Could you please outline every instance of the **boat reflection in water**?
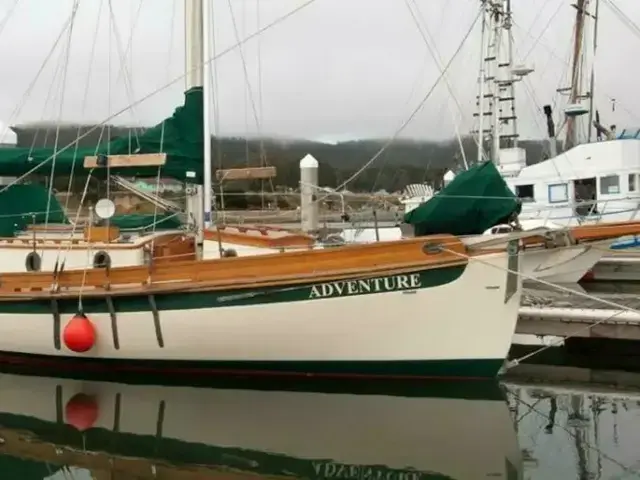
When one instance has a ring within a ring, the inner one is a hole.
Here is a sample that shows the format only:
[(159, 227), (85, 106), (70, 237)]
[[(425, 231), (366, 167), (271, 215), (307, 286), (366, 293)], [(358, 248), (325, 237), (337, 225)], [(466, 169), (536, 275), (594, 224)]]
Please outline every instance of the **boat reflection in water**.
[(522, 463), (513, 421), (502, 392), (496, 383), (450, 383), (397, 392), (376, 392), (369, 383), (367, 393), (251, 390), (239, 387), (205, 388), (135, 385), (4, 374), (0, 376), (0, 478), (27, 480), (65, 477), (71, 471), (88, 470), (74, 478), (100, 479), (155, 478), (176, 480), (214, 478), (234, 479), (266, 477), (345, 480), (518, 479), (522, 477)]
[[(515, 415), (526, 475), (533, 480), (554, 478), (573, 479), (640, 479), (640, 463), (638, 459), (638, 432), (640, 413), (640, 394), (636, 391), (619, 391), (603, 386), (565, 383), (561, 385), (550, 383), (531, 384), (526, 382), (509, 381), (505, 385), (508, 390), (508, 399)], [(640, 378), (637, 374), (625, 373), (627, 380)]]

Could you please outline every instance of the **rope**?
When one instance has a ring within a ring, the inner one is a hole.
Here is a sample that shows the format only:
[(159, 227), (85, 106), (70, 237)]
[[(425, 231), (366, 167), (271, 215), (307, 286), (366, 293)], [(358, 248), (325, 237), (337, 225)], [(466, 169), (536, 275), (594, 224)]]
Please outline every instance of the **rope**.
[(562, 339), (544, 346), (522, 357), (507, 362), (504, 368), (508, 370), (520, 364), (522, 360), (530, 358), (567, 339), (570, 338), (583, 331), (588, 330), (625, 312), (628, 312), (640, 315), (640, 310), (635, 309), (630, 307), (583, 292), (552, 283), (542, 279), (527, 275), (515, 270), (497, 266), (478, 257), (460, 253), (443, 247), (442, 250), (469, 261), (472, 260), (491, 267), (502, 270), (506, 273), (512, 273), (524, 278), (558, 290), (607, 305), (620, 311), (609, 317), (599, 320), (592, 324), (577, 329)]
[[(434, 83), (406, 120), (400, 126), (387, 142), (376, 153), (373, 157), (352, 175), (334, 189), (339, 190), (345, 187), (373, 164), (397, 139), (404, 130), (422, 109), (440, 82), (447, 73), (452, 64), (462, 49), (482, 14), (482, 5), (474, 20), (464, 36), (462, 40), (446, 65), (442, 69), (439, 75)], [(320, 202), (327, 198), (327, 195), (315, 201)]]

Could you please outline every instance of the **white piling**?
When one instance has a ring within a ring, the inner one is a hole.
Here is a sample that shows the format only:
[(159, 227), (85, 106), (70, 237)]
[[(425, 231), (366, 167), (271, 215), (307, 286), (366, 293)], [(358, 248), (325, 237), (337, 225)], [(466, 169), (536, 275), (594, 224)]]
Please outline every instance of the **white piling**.
[(300, 161), (300, 189), (301, 195), (300, 199), (301, 223), (301, 229), (306, 233), (318, 231), (319, 205), (317, 201), (318, 195), (318, 162), (312, 155), (308, 154)]

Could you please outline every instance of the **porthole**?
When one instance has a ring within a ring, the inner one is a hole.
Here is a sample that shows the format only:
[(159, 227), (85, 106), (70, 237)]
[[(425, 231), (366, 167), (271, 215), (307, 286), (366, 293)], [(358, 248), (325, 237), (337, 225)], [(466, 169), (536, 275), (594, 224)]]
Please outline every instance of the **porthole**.
[(238, 255), (236, 250), (231, 248), (227, 249), (224, 249), (222, 252), (222, 258), (224, 258), (237, 257)]
[(27, 255), (25, 263), (26, 270), (29, 272), (40, 271), (41, 269), (41, 257), (37, 252), (33, 251)]
[(110, 268), (111, 264), (111, 260), (109, 254), (104, 251), (99, 251), (94, 255), (93, 266), (95, 268)]

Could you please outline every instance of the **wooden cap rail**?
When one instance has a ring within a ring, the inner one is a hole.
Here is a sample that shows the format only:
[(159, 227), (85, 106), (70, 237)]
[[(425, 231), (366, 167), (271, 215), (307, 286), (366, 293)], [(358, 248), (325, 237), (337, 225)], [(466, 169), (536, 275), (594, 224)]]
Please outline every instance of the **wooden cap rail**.
[(79, 238), (60, 237), (62, 238), (41, 237), (34, 239), (28, 236), (20, 237), (4, 237), (0, 238), (0, 249), (7, 248), (25, 249), (32, 250), (35, 242), (36, 250), (48, 250), (53, 249), (58, 250), (62, 248), (74, 250), (83, 250), (88, 248), (97, 249), (104, 248), (118, 250), (139, 249), (149, 244), (154, 243), (170, 241), (177, 237), (189, 236), (189, 233), (172, 231), (145, 235), (139, 237), (134, 241), (130, 243), (106, 242), (87, 242), (83, 237), (83, 232), (78, 232)]
[(297, 246), (300, 247), (311, 247), (316, 241), (314, 237), (301, 233), (291, 232), (282, 228), (276, 228), (265, 226), (252, 226), (228, 225), (215, 229), (213, 228), (205, 231), (205, 239), (208, 240), (247, 246), (251, 246), (267, 248), (280, 248)]
[(167, 156), (165, 153), (152, 153), (148, 154), (103, 155), (91, 156), (84, 157), (84, 167), (89, 169), (94, 168), (120, 168), (146, 166), (161, 166), (165, 164)]
[[(252, 285), (266, 277), (275, 283), (280, 278), (308, 277), (314, 279), (324, 276), (334, 277), (344, 273), (363, 272), (396, 268), (415, 266), (427, 268), (467, 262), (460, 256), (466, 254), (466, 246), (456, 237), (447, 234), (413, 239), (310, 250), (271, 254), (197, 261), (179, 261), (141, 266), (115, 268), (110, 270), (96, 269), (64, 271), (56, 277), (50, 272), (8, 273), (0, 276), (0, 300), (7, 295), (14, 297), (17, 292), (47, 291), (56, 283), (60, 289), (97, 288), (137, 288), (150, 282), (156, 285), (213, 283), (223, 285)], [(449, 251), (426, 253), (424, 247), (429, 244), (440, 244)]]
[(572, 236), (578, 241), (589, 241), (611, 239), (629, 235), (635, 235), (640, 234), (640, 221), (631, 221), (627, 222), (601, 223), (600, 224), (584, 225), (570, 228)]
[(268, 166), (264, 167), (250, 167), (244, 168), (222, 169), (218, 169), (216, 172), (216, 177), (218, 181), (248, 180), (265, 179), (269, 179), (277, 176), (277, 171), (275, 166)]

